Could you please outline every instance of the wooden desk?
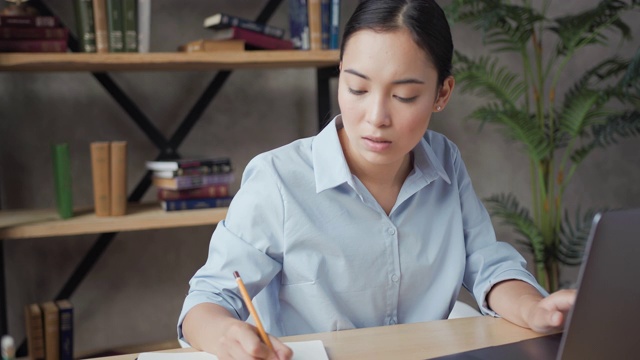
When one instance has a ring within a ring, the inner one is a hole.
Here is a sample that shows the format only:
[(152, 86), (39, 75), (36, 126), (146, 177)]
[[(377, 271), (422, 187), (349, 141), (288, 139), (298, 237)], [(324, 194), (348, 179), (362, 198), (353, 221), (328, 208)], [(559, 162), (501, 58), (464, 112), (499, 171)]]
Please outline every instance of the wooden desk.
[[(286, 342), (322, 339), (330, 360), (387, 359), (401, 360), (406, 359), (425, 359), (490, 346), (500, 345), (541, 336), (533, 331), (516, 326), (504, 320), (485, 316), (436, 321), (413, 324), (408, 324), (304, 335), (286, 337), (281, 339)], [(131, 354), (111, 357), (99, 358), (105, 360), (134, 360), (138, 354)], [(191, 349), (169, 350), (175, 352), (192, 351)]]

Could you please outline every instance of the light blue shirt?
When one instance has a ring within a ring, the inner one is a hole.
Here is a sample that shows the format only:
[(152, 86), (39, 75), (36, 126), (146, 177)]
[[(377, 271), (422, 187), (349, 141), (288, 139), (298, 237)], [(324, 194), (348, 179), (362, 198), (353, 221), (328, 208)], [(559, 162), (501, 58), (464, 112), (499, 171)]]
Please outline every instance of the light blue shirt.
[(240, 319), (246, 320), (249, 314), (243, 303), (233, 275), (234, 270), (240, 273), (267, 332), (277, 336), (283, 336), (433, 320), (447, 318), (463, 284), (472, 293), (484, 314), (496, 315), (487, 306), (485, 298), (493, 284), (509, 279), (519, 279), (531, 284), (545, 294), (525, 267), (525, 261), (517, 251), (508, 244), (497, 241), (488, 213), (476, 195), (457, 147), (443, 135), (430, 130), (413, 151), (414, 164), (389, 215), (385, 212), (359, 180), (350, 171), (343, 154), (337, 132), (342, 120), (339, 115), (317, 136), (300, 140), (257, 156), (246, 166), (240, 189), (231, 203), (226, 219), (219, 223), (212, 236), (206, 264), (193, 275), (178, 323), (179, 338), (183, 340), (181, 325), (185, 315), (195, 305), (206, 302), (218, 304)]

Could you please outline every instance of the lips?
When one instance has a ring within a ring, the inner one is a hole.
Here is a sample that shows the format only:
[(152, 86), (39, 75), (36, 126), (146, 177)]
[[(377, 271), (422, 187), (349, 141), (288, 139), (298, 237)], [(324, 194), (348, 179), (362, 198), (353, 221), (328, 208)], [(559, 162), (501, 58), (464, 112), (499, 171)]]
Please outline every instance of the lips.
[(372, 151), (376, 151), (376, 152), (385, 150), (391, 146), (392, 142), (381, 138), (375, 137), (362, 137), (363, 140), (366, 148)]

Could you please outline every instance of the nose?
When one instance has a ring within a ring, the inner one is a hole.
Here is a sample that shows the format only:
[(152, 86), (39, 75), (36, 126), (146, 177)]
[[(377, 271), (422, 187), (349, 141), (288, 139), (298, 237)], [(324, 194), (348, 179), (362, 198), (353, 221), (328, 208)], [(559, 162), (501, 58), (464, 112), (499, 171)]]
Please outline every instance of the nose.
[(371, 101), (368, 105), (367, 116), (367, 122), (373, 126), (377, 127), (381, 127), (388, 126), (391, 122), (391, 116), (390, 116), (388, 100), (385, 96), (370, 96)]

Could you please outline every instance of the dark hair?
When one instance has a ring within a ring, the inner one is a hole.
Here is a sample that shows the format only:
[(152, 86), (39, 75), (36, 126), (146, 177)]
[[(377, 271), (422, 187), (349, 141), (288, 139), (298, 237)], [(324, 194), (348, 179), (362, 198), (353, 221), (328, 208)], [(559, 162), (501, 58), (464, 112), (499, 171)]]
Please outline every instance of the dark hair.
[(416, 44), (424, 50), (435, 66), (438, 72), (438, 84), (442, 85), (445, 79), (451, 74), (453, 47), (450, 28), (444, 12), (434, 0), (362, 0), (346, 24), (340, 51), (340, 59), (341, 61), (347, 43), (352, 35), (361, 30), (366, 29), (381, 32), (388, 32), (406, 28), (411, 34)]

